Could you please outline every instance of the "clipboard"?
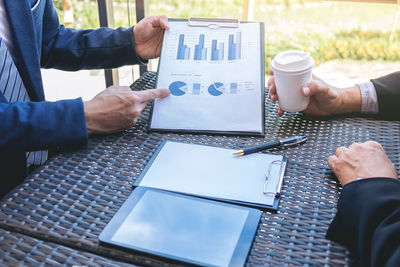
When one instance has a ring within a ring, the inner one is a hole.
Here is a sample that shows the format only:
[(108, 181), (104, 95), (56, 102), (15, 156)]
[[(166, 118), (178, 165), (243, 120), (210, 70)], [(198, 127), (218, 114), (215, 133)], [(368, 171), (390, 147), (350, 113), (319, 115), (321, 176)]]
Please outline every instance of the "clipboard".
[(225, 202), (246, 206), (277, 211), (281, 196), (280, 192), (288, 160), (286, 157), (279, 155), (256, 153), (242, 157), (232, 155), (235, 150), (217, 147), (167, 141), (163, 141), (158, 148), (140, 175), (134, 183), (133, 187), (146, 187)]
[(169, 88), (172, 94), (164, 99), (156, 99), (152, 102), (148, 127), (148, 131), (189, 133), (205, 133), (231, 135), (244, 135), (265, 136), (265, 83), (264, 26), (263, 22), (241, 22), (237, 19), (205, 18), (193, 17), (189, 19), (169, 19), (170, 30), (165, 32), (157, 73), (156, 88)]

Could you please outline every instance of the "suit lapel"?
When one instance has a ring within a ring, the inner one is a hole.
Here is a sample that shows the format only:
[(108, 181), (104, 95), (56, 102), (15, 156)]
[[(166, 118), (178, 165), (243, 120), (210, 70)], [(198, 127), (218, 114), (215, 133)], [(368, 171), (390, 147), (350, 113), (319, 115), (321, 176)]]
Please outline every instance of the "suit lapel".
[(14, 50), (14, 60), (20, 75), (28, 92), (29, 97), (34, 101), (44, 100), (44, 97), (42, 81), (40, 69), (40, 61), (37, 44), (35, 28), (34, 27), (34, 22), (29, 3), (27, 0), (10, 0), (4, 2), (8, 17)]

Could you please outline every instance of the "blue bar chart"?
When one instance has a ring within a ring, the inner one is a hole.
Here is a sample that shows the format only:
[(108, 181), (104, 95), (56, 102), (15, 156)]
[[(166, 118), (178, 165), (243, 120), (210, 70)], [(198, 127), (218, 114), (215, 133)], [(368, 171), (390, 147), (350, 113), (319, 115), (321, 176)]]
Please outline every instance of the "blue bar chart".
[(194, 83), (193, 86), (193, 95), (199, 95), (200, 93), (201, 84), (197, 83)]
[(199, 42), (196, 46), (195, 44), (194, 60), (206, 60), (207, 56), (207, 50), (204, 46), (204, 40), (205, 36), (204, 34), (200, 34), (199, 38)]
[(235, 43), (234, 36), (235, 35), (231, 34), (229, 35), (228, 60), (237, 60), (241, 58), (241, 32), (236, 32), (236, 41)]
[[(179, 34), (179, 38), (177, 50), (177, 60), (211, 61), (236, 60), (241, 59), (241, 51), (242, 47), (241, 32), (238, 32), (230, 34), (226, 33), (226, 35), (216, 38), (218, 36), (207, 35), (203, 33), (198, 35), (186, 33), (187, 34)], [(192, 46), (194, 53), (190, 54), (191, 50)], [(225, 49), (227, 49), (227, 53), (225, 53)], [(188, 40), (184, 39), (188, 37)]]
[(231, 83), (230, 86), (230, 93), (232, 94), (236, 94), (237, 92), (237, 83)]
[(179, 37), (178, 49), (177, 56), (177, 60), (189, 60), (190, 54), (190, 48), (187, 47), (187, 45), (184, 45), (184, 34), (180, 34)]
[(225, 43), (221, 42), (219, 44), (217, 49), (217, 44), (218, 44), (217, 40), (212, 40), (211, 55), (211, 60), (214, 61), (220, 61), (224, 59), (224, 44)]

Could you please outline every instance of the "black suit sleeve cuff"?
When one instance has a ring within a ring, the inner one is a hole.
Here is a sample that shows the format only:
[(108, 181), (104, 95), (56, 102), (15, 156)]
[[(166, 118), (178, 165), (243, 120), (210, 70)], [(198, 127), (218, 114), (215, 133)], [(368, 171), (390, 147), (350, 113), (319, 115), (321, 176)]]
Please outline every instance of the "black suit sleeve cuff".
[(371, 80), (376, 90), (378, 102), (379, 110), (379, 116), (389, 118), (396, 118), (398, 119), (400, 115), (399, 111), (400, 93), (400, 72), (395, 72), (388, 75), (375, 79)]

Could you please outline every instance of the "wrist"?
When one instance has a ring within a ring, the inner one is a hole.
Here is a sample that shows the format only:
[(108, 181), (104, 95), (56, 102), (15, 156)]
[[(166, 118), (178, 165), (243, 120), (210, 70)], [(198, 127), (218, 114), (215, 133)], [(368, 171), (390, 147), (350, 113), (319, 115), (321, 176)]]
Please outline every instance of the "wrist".
[(336, 113), (338, 114), (349, 113), (357, 113), (361, 112), (361, 94), (360, 89), (359, 87), (355, 85), (355, 86), (344, 88), (338, 89), (339, 99), (339, 103), (338, 108)]
[(86, 124), (87, 133), (90, 134), (94, 133), (96, 131), (94, 131), (92, 126), (93, 118), (92, 118), (90, 110), (91, 110), (91, 105), (90, 101), (84, 101), (84, 113)]

